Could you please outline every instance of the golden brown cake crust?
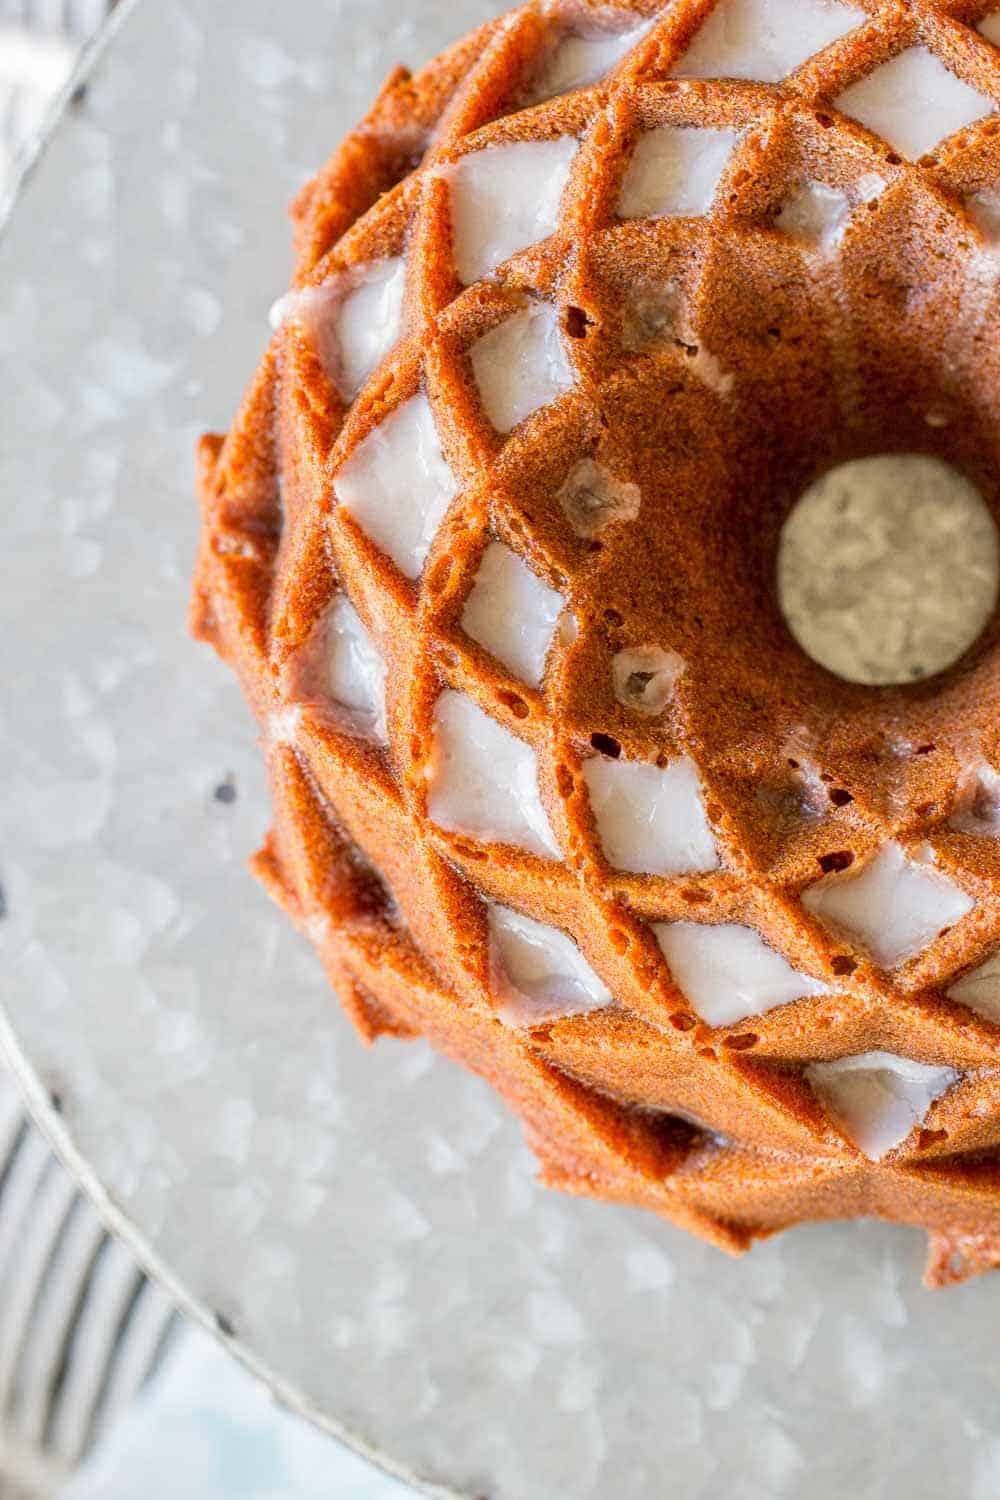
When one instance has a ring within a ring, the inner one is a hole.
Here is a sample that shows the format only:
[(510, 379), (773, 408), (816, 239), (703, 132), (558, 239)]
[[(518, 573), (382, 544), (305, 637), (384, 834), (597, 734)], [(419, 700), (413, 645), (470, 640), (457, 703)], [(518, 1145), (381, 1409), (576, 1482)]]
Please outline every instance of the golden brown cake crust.
[[(981, 245), (966, 199), (1000, 182), (997, 118), (955, 135), (936, 155), (909, 164), (831, 102), (872, 64), (918, 42), (931, 47), (980, 92), (1000, 101), (1000, 54), (973, 29), (984, 4), (863, 0), (871, 19), (777, 84), (678, 80), (670, 75), (713, 0), (530, 4), (487, 26), (416, 76), (394, 71), (371, 112), (294, 204), (298, 288), (320, 287), (373, 262), (407, 254), (406, 335), (353, 402), (344, 402), (304, 328), (292, 318), (277, 331), (228, 437), (202, 440), (198, 471), (204, 523), (191, 626), (235, 668), (260, 722), (274, 793), (274, 829), (254, 868), (321, 952), (332, 982), (363, 1037), (420, 1036), (491, 1081), (521, 1118), (550, 1186), (655, 1210), (732, 1252), (799, 1221), (875, 1215), (928, 1228), (935, 1285), (1000, 1263), (1000, 1030), (944, 994), (955, 978), (983, 962), (1000, 941), (1000, 841), (957, 830), (951, 820), (971, 761), (1000, 764), (1000, 624), (945, 676), (909, 689), (856, 688), (831, 677), (794, 646), (774, 601), (774, 559), (781, 525), (804, 486), (832, 463), (888, 448), (937, 453), (962, 468), (1000, 512), (1000, 356), (996, 294), (971, 317), (967, 259)], [(427, 816), (433, 706), (444, 687), (459, 688), (539, 755), (541, 796), (566, 859), (554, 862), (442, 831)], [(336, 472), (376, 426), (421, 388), (428, 393), (447, 460), (462, 483), (418, 582), (406, 580), (334, 498)], [(655, 765), (683, 753), (696, 761), (724, 867), (713, 874), (670, 878), (621, 874), (603, 857), (580, 768), (595, 746)], [(447, 172), (464, 155), (497, 143), (567, 136), (580, 140), (559, 232), (465, 289), (454, 272)], [(938, 867), (975, 900), (972, 912), (911, 961), (889, 971), (809, 914), (800, 896), (828, 870), (862, 863), (889, 840), (932, 847)], [(829, 991), (726, 1028), (706, 1025), (671, 979), (650, 922), (743, 923)], [(569, 932), (615, 996), (613, 1008), (521, 1030), (503, 1024), (491, 994), (485, 899)], [(829, 1120), (803, 1075), (807, 1064), (869, 1051), (894, 1052), (962, 1074), (915, 1135), (880, 1162), (869, 1161)], [(489, 538), (505, 539), (572, 607), (580, 632), (554, 645), (541, 689), (521, 683), (461, 630), (462, 609)], [(557, 305), (575, 385), (502, 440), (487, 419), (470, 370), (469, 347), (533, 298)], [(723, 126), (742, 133), (712, 210), (699, 218), (619, 219), (616, 200), (637, 134), (662, 124)], [(338, 589), (348, 595), (388, 663), (389, 746), (360, 738), (298, 671)], [(617, 69), (596, 85), (526, 108), (532, 84), (560, 35), (589, 11), (655, 22)], [(886, 187), (847, 229), (833, 274), (774, 224), (785, 195), (814, 172), (833, 185), (876, 173)], [(642, 517), (589, 540), (573, 531), (557, 498), (579, 458), (590, 455), (642, 492)], [(612, 658), (652, 640), (687, 663), (669, 711), (650, 721), (614, 696)], [(684, 304), (683, 330), (636, 339), (637, 290), (672, 284)], [(813, 768), (823, 806), (804, 805), (803, 763)], [(730, 384), (702, 378), (706, 352)]]

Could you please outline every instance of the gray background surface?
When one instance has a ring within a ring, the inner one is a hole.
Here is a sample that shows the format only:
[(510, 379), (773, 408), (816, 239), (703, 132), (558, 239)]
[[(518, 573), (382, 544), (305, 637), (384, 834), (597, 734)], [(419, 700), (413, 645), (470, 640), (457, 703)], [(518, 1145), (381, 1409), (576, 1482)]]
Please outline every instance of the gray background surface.
[[(314, 960), (242, 868), (266, 825), (266, 799), (251, 724), (227, 672), (185, 638), (183, 623), (195, 535), (191, 451), (199, 430), (226, 425), (266, 337), (266, 308), (286, 283), (288, 256), (282, 205), (364, 107), (391, 61), (419, 61), (495, 7), (472, 0), (392, 0), (374, 9), (369, 2), (150, 0), (132, 8), (28, 185), (0, 248), (0, 545), (4, 561), (0, 622), (7, 654), (0, 714), (0, 872), (7, 908), (0, 930), (6, 1044), (42, 1091), (58, 1090), (64, 1115), (49, 1122), (162, 1269), (205, 1310), (223, 1315), (252, 1359), (328, 1419), (423, 1481), (494, 1500), (668, 1496), (763, 1500), (806, 1493), (818, 1500), (995, 1496), (1000, 1490), (999, 1280), (932, 1297), (920, 1288), (921, 1236), (875, 1225), (801, 1230), (735, 1264), (651, 1218), (541, 1195), (518, 1131), (485, 1088), (416, 1047), (389, 1044), (366, 1056), (337, 1012)], [(231, 776), (236, 803), (213, 795)]]

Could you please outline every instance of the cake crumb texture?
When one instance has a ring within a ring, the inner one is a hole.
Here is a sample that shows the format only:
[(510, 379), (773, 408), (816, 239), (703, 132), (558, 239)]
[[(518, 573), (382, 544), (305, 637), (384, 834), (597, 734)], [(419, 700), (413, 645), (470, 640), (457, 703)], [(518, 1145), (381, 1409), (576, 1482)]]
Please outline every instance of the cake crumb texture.
[(944, 675), (902, 689), (852, 686), (812, 663), (792, 640), (776, 602), (775, 561), (783, 522), (806, 487), (834, 465), (881, 451), (931, 453), (963, 471), (1000, 515), (1000, 219), (1000, 11), (977, 0), (601, 0), (548, 0), (494, 20), (419, 73), (392, 72), (371, 112), (295, 202), (296, 277), (232, 430), (198, 450), (203, 525), (191, 627), (233, 666), (257, 715), (273, 788), (274, 826), (255, 871), (315, 945), (361, 1037), (420, 1036), (491, 1082), (520, 1117), (550, 1187), (653, 1210), (732, 1253), (798, 1222), (871, 1215), (924, 1227), (930, 1236), (929, 1283), (941, 1286), (1000, 1263), (1000, 623)]

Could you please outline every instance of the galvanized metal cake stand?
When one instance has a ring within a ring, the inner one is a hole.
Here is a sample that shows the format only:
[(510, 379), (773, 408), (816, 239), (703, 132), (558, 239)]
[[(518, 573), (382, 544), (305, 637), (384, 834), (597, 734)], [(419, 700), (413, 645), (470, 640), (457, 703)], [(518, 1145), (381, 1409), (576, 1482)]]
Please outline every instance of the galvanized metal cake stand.
[(267, 306), (285, 285), (289, 255), (281, 206), (364, 108), (391, 62), (420, 61), (496, 8), (487, 0), (286, 0), (147, 0), (118, 10), (111, 34), (71, 93), (0, 242), (0, 635), (6, 651), (0, 714), (1, 1037), (37, 1117), (107, 1220), (182, 1305), (212, 1327), (288, 1402), (426, 1491), (507, 1500), (726, 1496), (731, 1500), (992, 1496), (1000, 1491), (1000, 1279), (934, 1297), (920, 1289), (921, 1237), (878, 1225), (805, 1229), (733, 1264), (668, 1227), (628, 1212), (543, 1196), (517, 1130), (487, 1090), (417, 1047), (391, 1043), (366, 1056), (336, 1009), (314, 959), (245, 874), (244, 861), (266, 828), (266, 797), (251, 724), (227, 675), (184, 637), (184, 610), (195, 537), (191, 452), (201, 429), (224, 427), (266, 338)]

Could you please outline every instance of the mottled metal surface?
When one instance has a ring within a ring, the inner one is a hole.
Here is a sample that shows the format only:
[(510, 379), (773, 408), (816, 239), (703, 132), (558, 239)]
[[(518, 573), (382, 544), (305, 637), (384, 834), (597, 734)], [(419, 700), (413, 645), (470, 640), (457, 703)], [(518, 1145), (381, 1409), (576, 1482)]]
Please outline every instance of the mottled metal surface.
[(1000, 1487), (995, 1278), (934, 1298), (919, 1288), (922, 1236), (881, 1226), (807, 1228), (734, 1264), (668, 1227), (625, 1211), (542, 1195), (517, 1130), (486, 1088), (415, 1047), (389, 1043), (367, 1057), (338, 1013), (312, 956), (243, 870), (266, 824), (266, 799), (252, 728), (228, 674), (186, 640), (182, 626), (195, 534), (190, 450), (201, 428), (224, 426), (265, 339), (267, 305), (284, 286), (289, 258), (282, 204), (364, 106), (392, 60), (419, 60), (495, 7), (472, 0), (388, 0), (373, 31), (370, 2), (152, 0), (132, 9), (28, 186), (0, 248), (0, 523), (5, 564), (0, 614), (8, 655), (0, 714), (0, 859), (4, 1040), (30, 1083), (36, 1108), (56, 1089), (64, 1114), (48, 1123), (89, 1184), (170, 1279), (295, 1400), (424, 1485), (501, 1500), (669, 1495), (744, 1500), (994, 1496)]
[(93, 36), (116, 0), (0, 0), (0, 206), (4, 203), (55, 98), (72, 73), (79, 47)]
[(799, 504), (785, 528), (779, 564), (779, 586), (786, 618), (797, 640), (813, 658), (848, 680), (872, 685), (916, 682), (951, 666), (979, 636), (996, 607), (998, 584), (998, 532), (985, 503), (968, 480), (947, 464), (924, 455), (889, 453), (845, 464), (820, 479)]

